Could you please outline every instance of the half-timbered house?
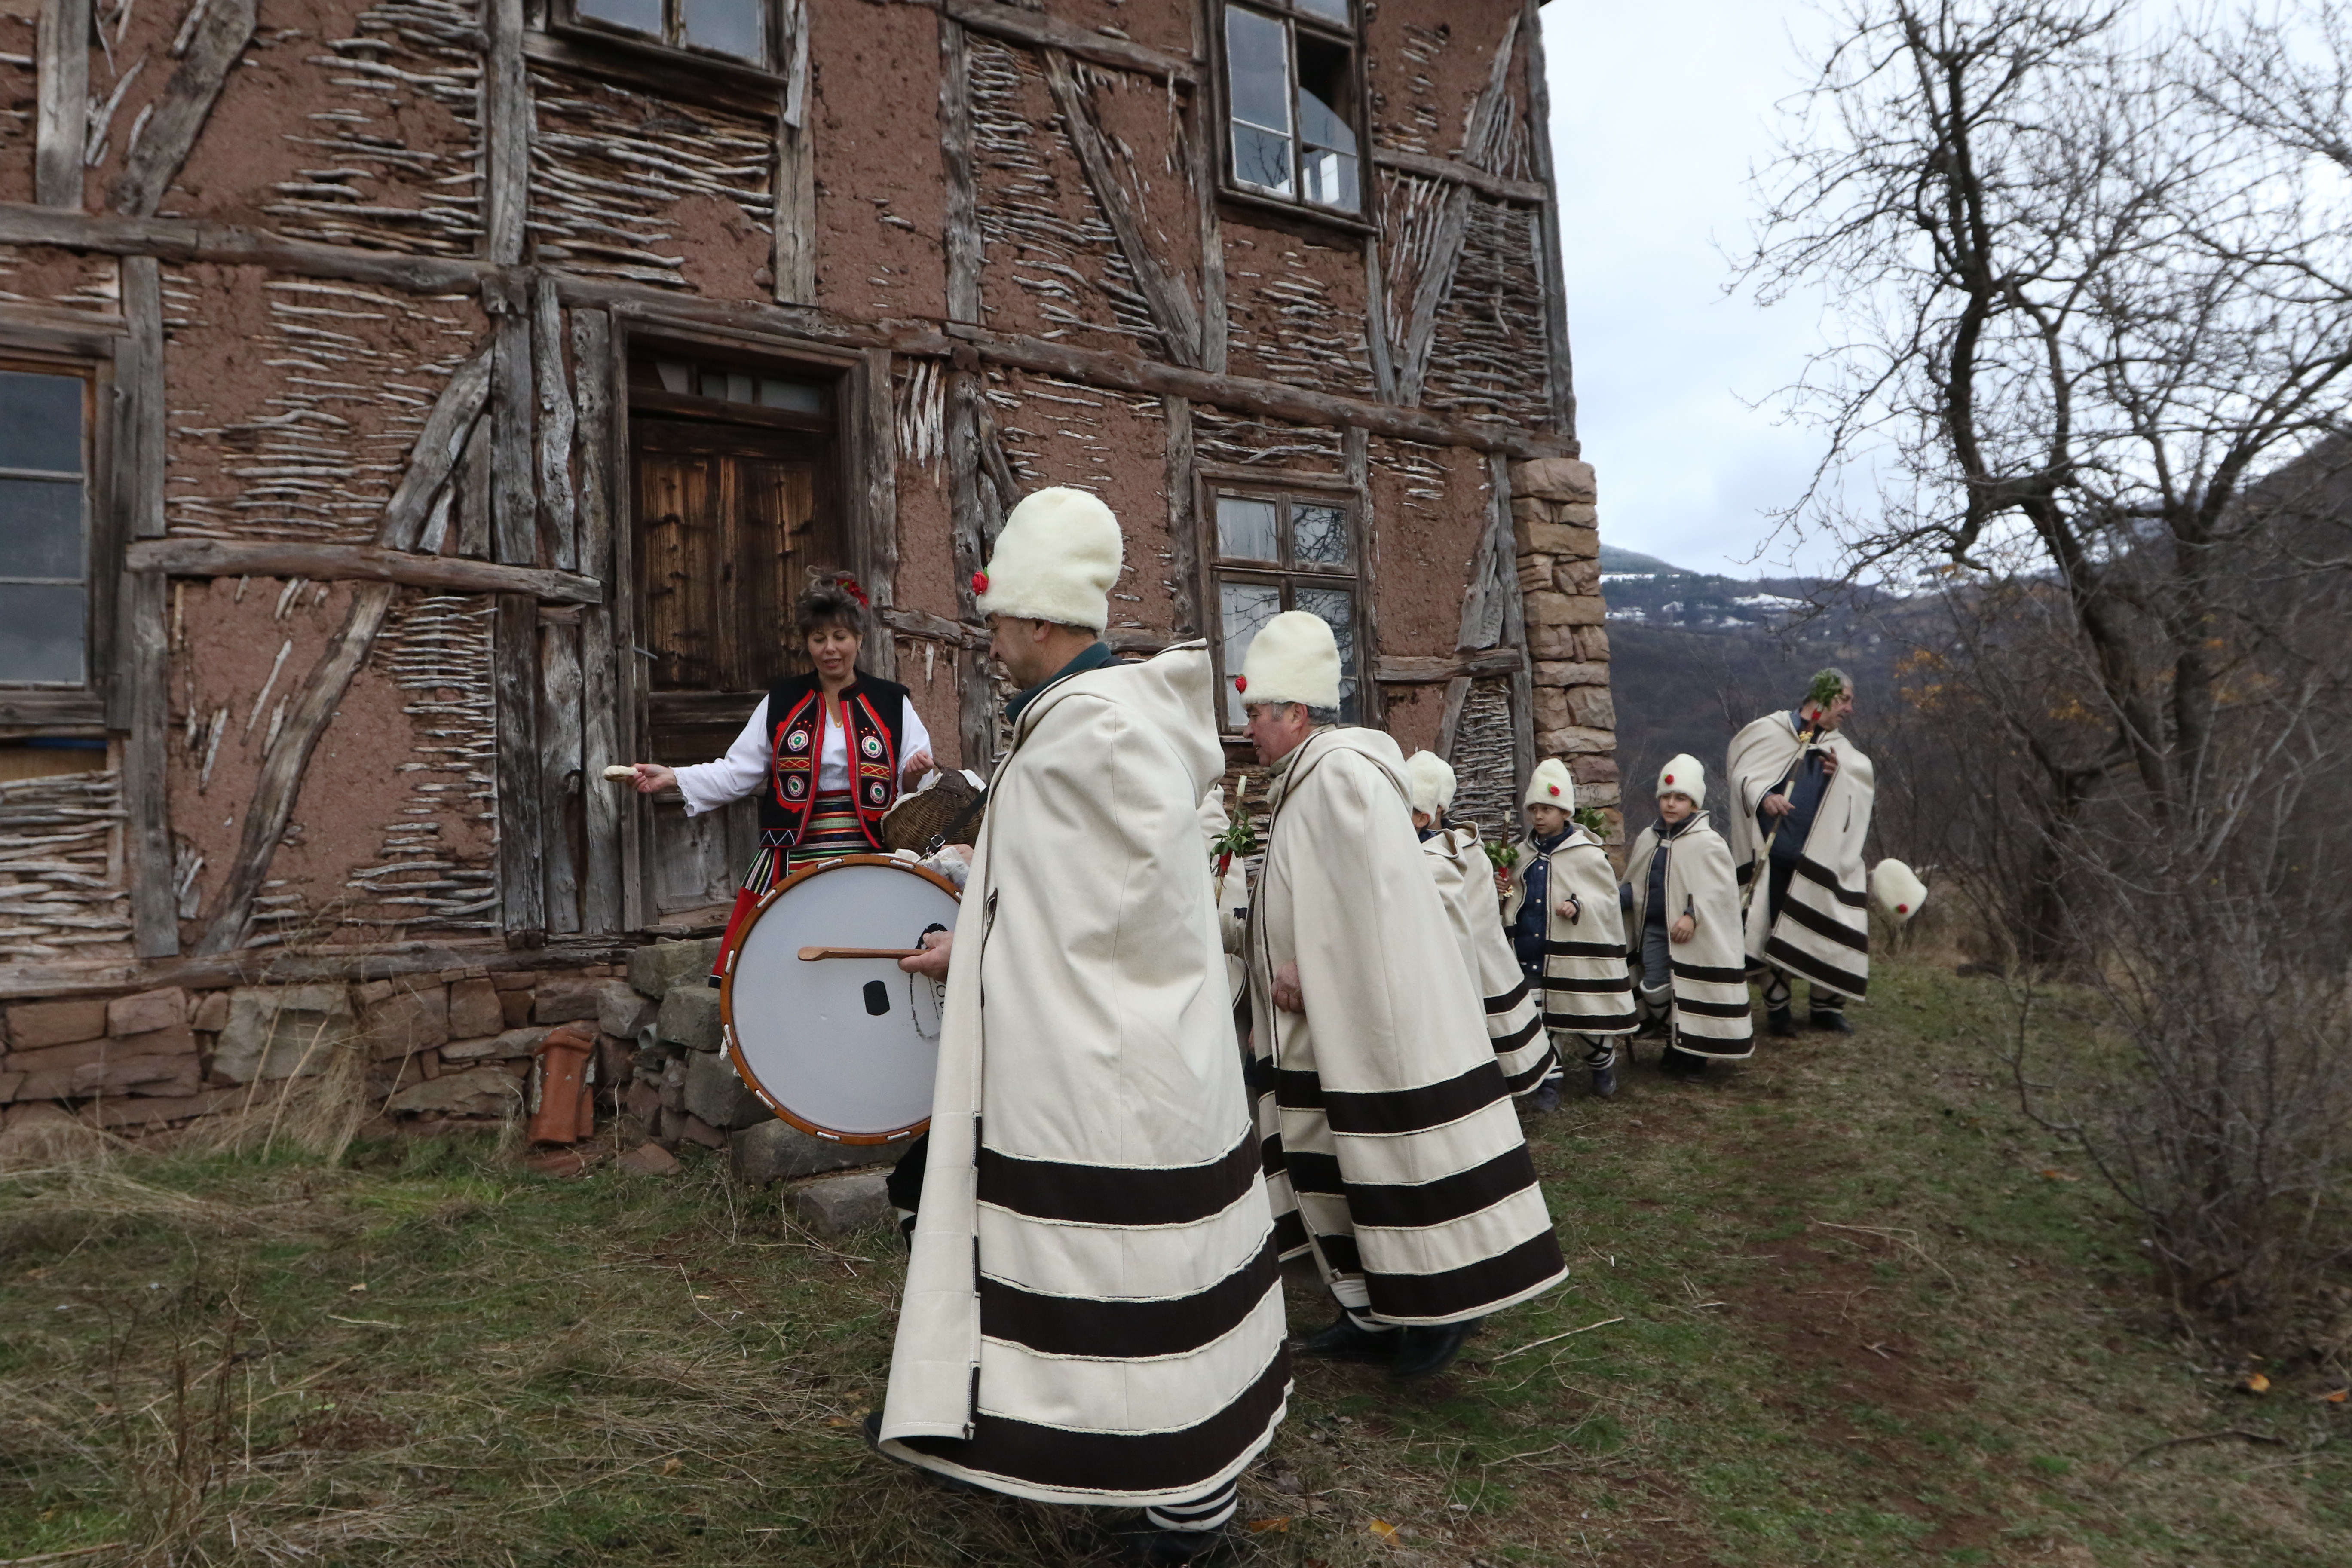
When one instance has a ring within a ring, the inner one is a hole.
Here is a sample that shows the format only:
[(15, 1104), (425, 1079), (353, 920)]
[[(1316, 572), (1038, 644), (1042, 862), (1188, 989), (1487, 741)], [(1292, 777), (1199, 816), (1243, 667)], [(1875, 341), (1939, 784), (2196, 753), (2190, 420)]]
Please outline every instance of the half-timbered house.
[(69, 1101), (110, 1126), (168, 1124), (315, 1062), (296, 1039), (369, 1038), (393, 1089), (501, 1054), (457, 1047), (564, 1016), (615, 1018), (617, 967), (654, 937), (708, 931), (749, 856), (748, 816), (686, 816), (599, 780), (608, 762), (713, 756), (795, 653), (785, 610), (814, 568), (855, 572), (884, 625), (866, 662), (912, 687), (945, 761), (986, 770), (999, 709), (969, 583), (1010, 502), (1045, 483), (1098, 490), (1129, 532), (1110, 638), (1129, 650), (1205, 636), (1226, 667), (1267, 614), (1307, 607), (1340, 629), (1353, 717), (1454, 757), (1468, 812), (1499, 827), (1537, 754), (1569, 754), (1591, 805), (1616, 804), (1591, 473), (1578, 458), (1537, 0), (0, 0), (0, 1003), (6, 1004), (0, 1102)]

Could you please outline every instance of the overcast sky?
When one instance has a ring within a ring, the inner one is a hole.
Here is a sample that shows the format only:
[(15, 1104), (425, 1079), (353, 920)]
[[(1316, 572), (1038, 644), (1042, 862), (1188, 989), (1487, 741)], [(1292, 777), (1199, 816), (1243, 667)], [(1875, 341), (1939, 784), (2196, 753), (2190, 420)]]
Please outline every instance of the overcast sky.
[[(1595, 0), (1551, 0), (1543, 10), (1570, 331), (1584, 457), (1596, 467), (1603, 540), (1694, 569), (1751, 576), (1787, 565), (1790, 542), (1755, 559), (1773, 523), (1766, 514), (1801, 493), (1821, 439), (1759, 404), (1796, 377), (1823, 335), (1817, 306), (1792, 300), (1768, 310), (1724, 289), (1748, 236), (1757, 198), (1747, 177), (1770, 157), (1775, 103), (1802, 83), (1799, 49), (1790, 34), (1819, 26), (1808, 5), (1790, 0), (1691, 0), (1671, 6)], [(1831, 554), (1815, 542), (1797, 553), (1800, 566), (1826, 568)]]

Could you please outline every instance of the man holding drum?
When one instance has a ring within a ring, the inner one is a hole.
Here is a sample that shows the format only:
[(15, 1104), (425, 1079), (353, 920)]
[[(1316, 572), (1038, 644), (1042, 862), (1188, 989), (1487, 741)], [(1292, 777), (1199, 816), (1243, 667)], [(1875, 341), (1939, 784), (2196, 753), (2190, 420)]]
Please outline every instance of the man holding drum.
[(1223, 773), (1206, 646), (1190, 642), (1141, 663), (1119, 663), (1099, 638), (1124, 553), (1118, 521), (1095, 496), (1059, 487), (1031, 494), (1014, 509), (976, 586), (1002, 663), (1024, 689), (1007, 707), (1012, 743), (992, 781), (957, 930), (901, 967), (948, 978), (929, 1150), (887, 1400), (868, 1429), (885, 1455), (945, 1477), (1036, 1501), (1144, 1509), (1141, 1521), (1093, 1531), (1093, 1548), (1130, 1563), (1182, 1563), (1217, 1546), (1234, 1509), (1236, 1477), (1270, 1439), (1287, 1405), (1283, 1310), (1269, 1207), (1232, 1032), (1219, 928), (1202, 849), (1200, 803)]
[(717, 986), (751, 909), (797, 865), (831, 855), (884, 853), (880, 824), (902, 787), (911, 787), (932, 764), (929, 736), (906, 687), (871, 676), (856, 665), (868, 615), (866, 596), (854, 579), (845, 576), (805, 592), (795, 605), (795, 626), (814, 667), (807, 673), (778, 679), (723, 758), (674, 769), (652, 762), (634, 764), (635, 789), (649, 795), (675, 785), (692, 816), (758, 793), (761, 845), (739, 890), (711, 981)]

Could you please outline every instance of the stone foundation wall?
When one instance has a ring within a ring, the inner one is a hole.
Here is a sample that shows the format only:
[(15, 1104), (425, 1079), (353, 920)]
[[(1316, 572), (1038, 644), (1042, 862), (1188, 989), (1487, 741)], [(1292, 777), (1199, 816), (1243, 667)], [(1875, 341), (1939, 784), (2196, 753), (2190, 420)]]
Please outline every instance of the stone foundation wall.
[(1576, 784), (1579, 805), (1599, 808), (1610, 822), (1609, 843), (1622, 844), (1623, 834), (1604, 605), (1601, 591), (1596, 489), (1592, 467), (1578, 459), (1550, 458), (1510, 465), (1517, 563), (1533, 662), (1533, 700), (1536, 754), (1565, 759)]

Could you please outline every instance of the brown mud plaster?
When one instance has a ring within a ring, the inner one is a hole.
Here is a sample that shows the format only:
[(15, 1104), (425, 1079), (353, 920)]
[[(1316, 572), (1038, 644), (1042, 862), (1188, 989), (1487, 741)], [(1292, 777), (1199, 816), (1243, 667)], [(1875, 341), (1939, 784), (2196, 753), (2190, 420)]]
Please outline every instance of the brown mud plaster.
[(938, 14), (923, 5), (809, 5), (818, 230), (817, 257), (818, 301), (830, 310), (858, 314), (940, 319), (947, 314), (944, 248), (945, 197), (939, 174), (940, 121), (931, 63), (939, 58)]
[[(1365, 24), (1372, 141), (1376, 147), (1394, 148), (1444, 157), (1458, 155), (1468, 106), (1490, 78), (1493, 47), (1513, 14), (1497, 8), (1474, 21), (1446, 0), (1383, 0)], [(1534, 177), (1520, 113), (1514, 113), (1522, 127), (1491, 172), (1523, 180)]]
[(53, 247), (35, 246), (0, 246), (0, 302), (72, 308), (119, 315), (121, 309), (120, 261), (112, 257), (80, 254)]
[(0, 60), (0, 202), (28, 203), (35, 199), (34, 163), (38, 82), (35, 61), (38, 56), (37, 37), (40, 5), (37, 0), (0, 0), (0, 54), (12, 58)]
[(737, 203), (698, 192), (677, 202), (667, 212), (672, 238), (684, 260), (682, 273), (686, 285), (707, 298), (733, 299), (755, 297), (765, 289), (772, 257), (772, 235), (753, 222)]
[(1363, 323), (1369, 305), (1361, 246), (1336, 237), (1328, 244), (1286, 231), (1228, 220), (1223, 224), (1232, 372), (1368, 398), (1376, 394)]
[(1391, 655), (1449, 655), (1455, 651), (1465, 581), (1488, 523), (1488, 490), (1485, 462), (1475, 453), (1374, 437), (1369, 446), (1374, 509), (1382, 521), (1377, 589), (1383, 652)]

